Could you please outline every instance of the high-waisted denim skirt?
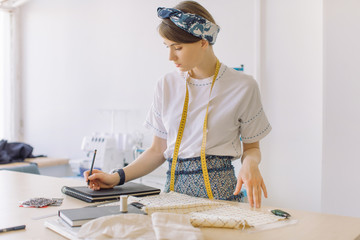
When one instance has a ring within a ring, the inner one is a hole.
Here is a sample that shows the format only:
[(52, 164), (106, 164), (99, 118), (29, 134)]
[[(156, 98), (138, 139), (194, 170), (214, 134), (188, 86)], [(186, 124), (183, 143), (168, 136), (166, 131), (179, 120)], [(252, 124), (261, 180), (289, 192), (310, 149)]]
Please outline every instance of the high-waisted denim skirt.
[[(234, 172), (234, 168), (231, 161), (234, 157), (226, 156), (219, 156), (207, 155), (206, 160), (210, 183), (214, 199), (234, 201), (242, 201), (242, 194), (237, 195), (233, 195), (237, 183), (237, 179)], [(174, 191), (192, 196), (199, 197), (208, 198), (204, 181), (200, 157), (193, 158), (186, 158), (184, 159), (178, 158), (175, 173), (175, 178)], [(169, 169), (167, 172), (167, 178), (165, 186), (165, 192), (169, 192), (171, 172), (172, 158), (167, 159), (169, 165)]]

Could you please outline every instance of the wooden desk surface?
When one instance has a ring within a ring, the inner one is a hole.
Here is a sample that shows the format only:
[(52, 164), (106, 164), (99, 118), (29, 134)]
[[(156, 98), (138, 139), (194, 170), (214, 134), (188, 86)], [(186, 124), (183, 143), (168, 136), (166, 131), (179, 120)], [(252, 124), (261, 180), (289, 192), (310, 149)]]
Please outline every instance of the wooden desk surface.
[[(25, 224), (27, 229), (4, 233), (0, 233), (0, 239), (61, 239), (66, 239), (43, 226), (45, 220), (51, 218), (45, 218), (37, 220), (32, 218), (54, 214), (60, 209), (83, 207), (91, 205), (61, 193), (61, 187), (65, 185), (74, 186), (85, 185), (85, 182), (72, 179), (66, 179), (37, 175), (7, 171), (0, 171), (0, 228)], [(204, 228), (202, 230), (205, 239), (249, 239), (253, 240), (264, 239), (270, 240), (293, 239), (313, 239), (320, 240), (324, 239), (329, 240), (333, 239), (344, 240), (348, 239), (354, 240), (360, 235), (360, 218), (356, 218), (324, 214), (294, 210), (284, 209), (292, 214), (293, 218), (299, 221), (297, 224), (275, 229), (252, 233), (246, 232), (239, 230), (226, 229)], [(64, 198), (63, 204), (59, 207), (35, 208), (23, 208), (19, 207), (19, 201), (27, 200), (34, 197)], [(243, 207), (248, 207), (246, 203)]]
[(70, 163), (68, 158), (59, 158), (43, 157), (39, 157), (37, 158), (29, 158), (25, 159), (25, 162), (37, 163), (38, 167), (45, 167), (62, 165)]

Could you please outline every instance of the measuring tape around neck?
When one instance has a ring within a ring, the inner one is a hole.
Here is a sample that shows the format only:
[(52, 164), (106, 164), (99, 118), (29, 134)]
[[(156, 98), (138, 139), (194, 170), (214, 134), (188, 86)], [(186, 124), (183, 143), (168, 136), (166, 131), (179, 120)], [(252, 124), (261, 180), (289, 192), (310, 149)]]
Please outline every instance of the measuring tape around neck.
[[(209, 104), (210, 100), (210, 96), (216, 79), (220, 68), (220, 63), (217, 59), (215, 73), (213, 78), (210, 90), (209, 101), (207, 105), (205, 117), (203, 127), (203, 135), (201, 149), (200, 153), (201, 159), (201, 163), (204, 181), (207, 193), (209, 199), (213, 199), (213, 196), (210, 184), (208, 172), (206, 162), (205, 150), (206, 146), (207, 132), (207, 120)], [(183, 109), (181, 120), (179, 126), (178, 132), (175, 145), (171, 168), (170, 191), (174, 191), (175, 179), (175, 173), (177, 160), (180, 146), (185, 126), (187, 116), (189, 99), (188, 84), (186, 79), (186, 92)]]

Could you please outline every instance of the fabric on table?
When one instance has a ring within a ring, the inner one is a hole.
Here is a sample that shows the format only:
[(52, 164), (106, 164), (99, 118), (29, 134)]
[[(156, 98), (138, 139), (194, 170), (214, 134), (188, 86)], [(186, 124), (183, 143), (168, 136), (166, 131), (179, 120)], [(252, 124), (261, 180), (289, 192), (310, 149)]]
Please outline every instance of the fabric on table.
[(202, 240), (203, 238), (201, 230), (192, 226), (190, 222), (190, 218), (188, 215), (180, 214), (168, 213), (156, 212), (151, 215), (153, 227), (156, 235), (156, 239), (161, 240), (170, 239), (174, 239), (184, 240), (182, 239), (191, 240)]
[(32, 153), (33, 151), (33, 147), (25, 143), (19, 142), (12, 142), (10, 143), (6, 140), (0, 140), (0, 164), (6, 164), (16, 162), (23, 162), (26, 158), (30, 158), (34, 157)]
[(161, 212), (178, 213), (182, 214), (201, 211), (207, 210), (223, 204), (223, 203), (217, 202), (209, 199), (192, 197), (187, 195), (174, 192), (167, 193), (161, 193), (158, 195), (149, 196), (145, 197), (140, 197), (128, 196), (128, 202), (130, 203), (134, 202), (138, 202), (146, 206), (141, 209), (145, 212), (150, 215), (155, 212)]
[(133, 239), (147, 239), (151, 240), (156, 239), (151, 220), (149, 216), (138, 214), (123, 214), (119, 215), (114, 215), (102, 217), (93, 220), (88, 222), (81, 227), (78, 236), (79, 238), (92, 239), (124, 239), (128, 240)]
[(230, 228), (239, 229), (247, 227), (254, 227), (265, 224), (273, 223), (286, 218), (273, 215), (272, 213), (262, 210), (250, 209), (246, 209), (242, 207), (241, 203), (230, 202), (222, 201), (224, 202), (202, 198), (192, 197), (187, 195), (174, 192), (162, 193), (156, 196), (138, 197), (129, 196), (129, 202), (139, 202), (145, 206), (141, 209), (149, 214), (153, 214), (157, 212), (162, 212), (186, 214), (190, 217), (191, 224), (196, 227), (209, 227)]
[(250, 227), (255, 227), (266, 224), (273, 223), (285, 218), (273, 215), (273, 214), (259, 210), (244, 209), (236, 205), (232, 206), (228, 205), (224, 205), (220, 207), (199, 212), (193, 212), (190, 214), (191, 224), (196, 227), (206, 227), (229, 228), (240, 229)]
[(128, 240), (133, 239), (154, 240), (152, 239), (163, 240), (167, 239), (176, 240), (181, 240), (185, 239), (190, 240), (201, 240), (203, 239), (201, 231), (191, 225), (189, 216), (181, 214), (165, 213), (158, 212), (160, 213), (154, 213), (151, 217), (146, 215), (136, 214), (126, 214), (106, 216), (95, 219), (83, 225), (80, 229), (78, 236), (79, 238), (92, 239), (124, 239)]

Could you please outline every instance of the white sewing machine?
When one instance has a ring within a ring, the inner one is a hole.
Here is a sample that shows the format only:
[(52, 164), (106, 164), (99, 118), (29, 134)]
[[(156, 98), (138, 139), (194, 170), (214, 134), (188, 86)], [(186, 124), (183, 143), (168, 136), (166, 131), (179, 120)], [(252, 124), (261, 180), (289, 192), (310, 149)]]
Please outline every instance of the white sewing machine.
[(120, 134), (98, 133), (94, 133), (90, 136), (85, 136), (82, 141), (81, 150), (87, 154), (87, 158), (84, 164), (86, 169), (90, 167), (85, 165), (90, 165), (94, 152), (94, 150), (97, 149), (96, 159), (94, 164), (94, 168), (100, 169), (103, 171), (108, 172), (115, 168), (120, 168), (124, 167), (126, 160), (125, 153), (129, 147), (131, 137), (127, 134)]

